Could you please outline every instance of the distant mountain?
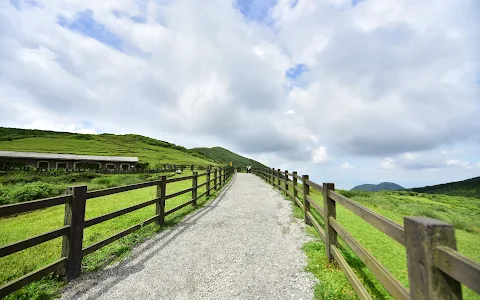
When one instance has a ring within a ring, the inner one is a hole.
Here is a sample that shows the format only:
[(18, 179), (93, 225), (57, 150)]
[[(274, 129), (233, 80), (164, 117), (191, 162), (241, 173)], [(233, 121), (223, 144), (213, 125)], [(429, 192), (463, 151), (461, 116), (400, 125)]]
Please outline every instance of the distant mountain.
[(461, 181), (442, 184), (410, 189), (413, 191), (421, 193), (440, 194), (448, 195), (453, 196), (460, 196), (480, 198), (480, 177), (473, 178)]
[(383, 190), (402, 190), (406, 189), (397, 184), (389, 182), (383, 182), (377, 185), (373, 184), (365, 184), (356, 186), (350, 190), (360, 190), (372, 192), (375, 192)]
[(248, 166), (261, 167), (265, 167), (264, 165), (252, 159), (241, 156), (226, 149), (221, 147), (214, 147), (210, 148), (194, 148), (189, 150), (200, 154), (205, 157), (215, 161), (220, 164), (228, 164), (232, 162), (234, 166)]

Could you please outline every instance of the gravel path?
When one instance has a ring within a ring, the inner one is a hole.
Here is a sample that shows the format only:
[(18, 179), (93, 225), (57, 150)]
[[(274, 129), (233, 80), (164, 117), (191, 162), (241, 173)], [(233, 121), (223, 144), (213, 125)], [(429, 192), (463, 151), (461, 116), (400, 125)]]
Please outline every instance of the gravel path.
[(300, 247), (309, 239), (304, 232), (302, 222), (291, 215), (290, 202), (285, 200), (271, 187), (253, 174), (237, 174), (220, 195), (208, 205), (184, 219), (181, 223), (170, 230), (163, 231), (135, 248), (130, 257), (119, 264), (98, 272), (85, 274), (67, 286), (63, 292), (62, 299), (313, 299), (314, 278), (303, 270), (307, 260)]

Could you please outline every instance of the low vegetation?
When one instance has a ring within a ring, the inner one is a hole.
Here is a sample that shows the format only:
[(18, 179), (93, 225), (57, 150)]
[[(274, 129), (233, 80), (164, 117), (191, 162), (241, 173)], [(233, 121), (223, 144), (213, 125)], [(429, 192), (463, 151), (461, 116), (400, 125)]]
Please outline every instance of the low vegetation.
[[(454, 225), (456, 232), (457, 245), (460, 252), (475, 260), (480, 262), (480, 202), (475, 198), (441, 195), (423, 194), (410, 191), (387, 191), (377, 192), (355, 191), (338, 191), (342, 194), (399, 224), (403, 224), (403, 216), (424, 216), (443, 220)], [(405, 248), (342, 206), (337, 205), (337, 218), (342, 225), (401, 282), (408, 287), (408, 275)], [(312, 227), (307, 227), (307, 231), (314, 236), (315, 240), (304, 245), (304, 250), (308, 258), (307, 270), (313, 273), (320, 280), (315, 289), (315, 299), (358, 299), (340, 268), (335, 264), (328, 261), (325, 254), (325, 245), (316, 232)], [(339, 237), (340, 249), (348, 262), (374, 299), (393, 299), (390, 295), (363, 263)], [(479, 295), (464, 286), (463, 291), (464, 299), (480, 299)], [(311, 190), (311, 197), (323, 207), (323, 196), (315, 190)], [(294, 215), (303, 219), (303, 212), (294, 205)], [(324, 226), (323, 218), (316, 213), (313, 213), (320, 224)]]
[(461, 181), (442, 184), (418, 188), (414, 188), (411, 190), (420, 193), (441, 194), (455, 196), (460, 196), (480, 198), (480, 177), (473, 178)]
[[(61, 170), (53, 170), (46, 173), (24, 172), (9, 172), (4, 174), (0, 174), (0, 205), (10, 204), (61, 195), (65, 191), (68, 186), (77, 185), (87, 185), (88, 190), (95, 190), (143, 182), (158, 179), (161, 174), (134, 174), (108, 175), (93, 173), (67, 173)], [(174, 174), (167, 173), (170, 177)]]
[[(177, 223), (186, 215), (192, 212), (206, 203), (209, 200), (203, 197), (198, 200), (198, 207), (187, 206), (166, 217), (166, 224), (162, 226), (151, 224), (85, 257), (82, 263), (83, 272), (96, 270), (110, 263), (123, 259), (135, 245), (143, 241), (153, 234)], [(4, 245), (37, 235), (63, 226), (64, 206), (60, 205), (7, 218), (0, 218), (0, 245)], [(34, 247), (0, 258), (0, 285), (12, 280), (54, 261), (60, 257), (62, 238), (57, 238)], [(86, 220), (98, 216), (150, 200), (156, 197), (156, 187), (149, 187), (88, 200), (86, 208)], [(155, 215), (155, 204), (85, 229), (83, 247), (96, 243), (120, 231), (130, 227)], [(10, 295), (6, 299), (47, 299), (55, 297), (64, 284), (55, 274), (31, 284)], [(192, 181), (186, 180), (173, 183), (167, 185), (167, 195), (191, 187)], [(192, 196), (188, 193), (166, 200), (166, 211), (189, 200)], [(93, 178), (91, 182), (100, 180), (124, 180), (119, 178), (125, 175), (112, 175), (118, 177), (99, 177)], [(205, 176), (199, 178), (198, 184), (205, 182)], [(198, 190), (198, 194), (205, 192), (205, 186)], [(184, 172), (184, 174), (174, 176), (189, 176), (191, 172)], [(212, 192), (212, 198), (216, 194)]]

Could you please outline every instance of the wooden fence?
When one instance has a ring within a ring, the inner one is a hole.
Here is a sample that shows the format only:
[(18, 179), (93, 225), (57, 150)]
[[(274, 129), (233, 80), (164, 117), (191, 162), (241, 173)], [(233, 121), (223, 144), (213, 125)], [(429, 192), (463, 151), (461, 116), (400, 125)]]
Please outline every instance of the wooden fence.
[(188, 170), (194, 171), (195, 170), (203, 170), (212, 169), (211, 165), (206, 166), (204, 165), (186, 165), (168, 164), (164, 164), (164, 168), (137, 168), (125, 170), (123, 169), (108, 169), (104, 168), (100, 169), (57, 169), (53, 168), (47, 169), (38, 168), (25, 166), (21, 167), (0, 167), (0, 172), (8, 173), (17, 172), (28, 172), (39, 173), (43, 174), (48, 172), (63, 171), (67, 173), (89, 173), (112, 174), (149, 174), (158, 173), (175, 172), (179, 170), (183, 171)]
[[(362, 261), (395, 299), (412, 299), (416, 300), (445, 299), (462, 299), (461, 284), (465, 285), (480, 295), (480, 264), (456, 251), (456, 243), (453, 226), (438, 220), (421, 217), (405, 217), (403, 227), (346, 197), (336, 192), (333, 183), (318, 184), (310, 180), (308, 175), (299, 176), (296, 171), (291, 173), (277, 169), (255, 168), (253, 172), (282, 191), (289, 197), (303, 210), (305, 223), (314, 227), (326, 245), (326, 254), (329, 260), (337, 262), (360, 299), (372, 299), (349, 265), (338, 248), (338, 235)], [(336, 220), (336, 204), (341, 205), (355, 214), (397, 242), (406, 247), (408, 273), (410, 288), (405, 287)], [(323, 208), (310, 197), (310, 189), (315, 189), (323, 195)], [(325, 226), (322, 227), (312, 213), (314, 209), (323, 219)], [(303, 201), (299, 200), (299, 195), (303, 196)], [(298, 185), (301, 180), (302, 186)]]
[[(0, 206), (0, 217), (4, 217), (24, 213), (31, 211), (65, 204), (64, 226), (60, 228), (17, 242), (0, 247), (0, 258), (23, 250), (53, 239), (63, 236), (61, 258), (42, 268), (27, 274), (0, 287), (0, 298), (5, 296), (34, 281), (38, 280), (49, 273), (56, 272), (65, 276), (65, 280), (72, 280), (80, 275), (82, 258), (87, 255), (151, 223), (163, 224), (166, 216), (190, 204), (195, 206), (198, 199), (204, 196), (210, 196), (210, 191), (219, 189), (235, 171), (231, 166), (212, 170), (208, 169), (203, 173), (195, 172), (190, 176), (167, 179), (164, 175), (159, 180), (130, 185), (88, 192), (86, 186), (75, 186), (68, 189), (66, 195), (50, 198), (8, 205)], [(138, 204), (113, 212), (85, 220), (85, 212), (86, 202), (90, 199), (151, 186), (157, 186), (157, 197), (152, 200)], [(101, 241), (84, 248), (82, 246), (84, 229), (89, 227), (154, 204), (156, 205), (156, 214), (150, 218)], [(165, 212), (165, 204), (168, 199), (191, 192), (192, 198), (188, 201)], [(186, 180), (192, 180), (192, 187), (172, 194), (166, 194), (167, 184)], [(198, 189), (206, 185), (206, 190), (201, 195), (197, 194)], [(198, 185), (198, 178), (206, 175), (206, 181)]]

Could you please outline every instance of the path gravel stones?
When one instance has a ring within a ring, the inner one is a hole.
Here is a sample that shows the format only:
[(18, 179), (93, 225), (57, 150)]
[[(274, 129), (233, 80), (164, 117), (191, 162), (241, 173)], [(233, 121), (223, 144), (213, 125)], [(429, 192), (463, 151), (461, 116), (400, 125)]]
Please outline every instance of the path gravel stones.
[(312, 299), (314, 280), (312, 275), (305, 272), (306, 257), (300, 247), (310, 238), (304, 233), (302, 221), (292, 217), (290, 204), (271, 187), (253, 174), (237, 174), (220, 195), (207, 206), (187, 217), (177, 226), (170, 230), (163, 231), (135, 248), (130, 257), (121, 263), (101, 271), (85, 274), (68, 285), (63, 292), (62, 299), (294, 299)]

